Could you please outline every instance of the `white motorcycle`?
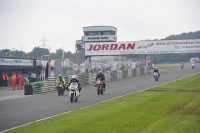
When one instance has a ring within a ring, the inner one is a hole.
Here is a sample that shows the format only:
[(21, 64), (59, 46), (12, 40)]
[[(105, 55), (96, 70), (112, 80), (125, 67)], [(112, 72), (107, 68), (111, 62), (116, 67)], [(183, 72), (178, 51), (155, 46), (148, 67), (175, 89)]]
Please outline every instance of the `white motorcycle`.
[(69, 89), (69, 93), (71, 104), (73, 101), (77, 102), (80, 95), (79, 88), (78, 89), (78, 84), (76, 82), (72, 82), (68, 88)]
[(153, 75), (155, 80), (158, 81), (159, 75), (158, 77), (158, 72), (154, 72)]

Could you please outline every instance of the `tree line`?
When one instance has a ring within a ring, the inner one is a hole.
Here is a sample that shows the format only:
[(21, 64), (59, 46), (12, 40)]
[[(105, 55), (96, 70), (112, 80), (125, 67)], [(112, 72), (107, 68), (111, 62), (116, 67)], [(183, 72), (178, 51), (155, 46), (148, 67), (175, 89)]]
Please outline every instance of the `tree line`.
[[(56, 50), (55, 54), (54, 52), (49, 53), (49, 49), (45, 48), (35, 47), (32, 51), (27, 53), (23, 51), (15, 50), (11, 50), (7, 49), (7, 50), (4, 49), (0, 50), (0, 55), (3, 56), (12, 57), (27, 58), (27, 57), (30, 58), (38, 58), (43, 55), (51, 55), (51, 59), (62, 59), (63, 54), (63, 50), (60, 48), (61, 49), (56, 49)], [(65, 52), (64, 50), (64, 59), (69, 59), (73, 58), (74, 54), (75, 53), (69, 52), (71, 51)]]

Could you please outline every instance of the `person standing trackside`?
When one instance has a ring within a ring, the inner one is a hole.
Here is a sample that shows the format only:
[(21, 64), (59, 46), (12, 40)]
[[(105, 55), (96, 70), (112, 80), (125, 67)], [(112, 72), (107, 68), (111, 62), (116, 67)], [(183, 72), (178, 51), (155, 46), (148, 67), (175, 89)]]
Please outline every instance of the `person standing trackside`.
[(14, 71), (12, 78), (12, 90), (15, 90), (16, 84), (16, 75)]
[(6, 72), (5, 74), (5, 85), (7, 88), (8, 84), (8, 76)]
[(19, 73), (18, 78), (18, 90), (23, 89), (23, 77), (21, 73)]
[(5, 87), (5, 73), (3, 71), (2, 78), (2, 86)]
[(46, 79), (48, 79), (49, 75), (48, 71), (50, 68), (50, 58), (48, 62), (47, 60), (46, 69)]
[(1, 90), (2, 82), (2, 75), (0, 73), (0, 88)]

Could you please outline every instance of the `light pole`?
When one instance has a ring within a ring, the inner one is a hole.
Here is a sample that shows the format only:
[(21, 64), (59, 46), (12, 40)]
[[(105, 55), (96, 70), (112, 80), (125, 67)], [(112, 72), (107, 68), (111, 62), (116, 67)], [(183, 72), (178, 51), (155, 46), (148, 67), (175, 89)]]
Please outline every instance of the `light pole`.
[(14, 49), (16, 48), (12, 48), (13, 50), (13, 58), (14, 56)]

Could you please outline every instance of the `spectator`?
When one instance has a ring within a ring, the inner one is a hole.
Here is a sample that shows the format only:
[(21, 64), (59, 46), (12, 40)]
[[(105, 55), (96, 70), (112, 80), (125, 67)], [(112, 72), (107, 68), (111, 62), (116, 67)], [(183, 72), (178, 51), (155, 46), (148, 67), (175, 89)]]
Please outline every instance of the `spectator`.
[(2, 75), (0, 75), (0, 88), (1, 90), (2, 82)]
[(15, 90), (16, 84), (16, 75), (14, 71), (11, 81), (12, 79), (12, 90)]
[(49, 76), (48, 70), (50, 69), (50, 68), (50, 58), (46, 65), (46, 80)]
[(3, 71), (2, 78), (2, 82), (3, 82), (2, 86), (5, 87), (6, 84), (4, 83), (6, 83), (5, 78), (6, 80), (5, 75), (5, 73)]
[(23, 77), (21, 73), (19, 73), (18, 78), (18, 90), (23, 89)]
[(5, 85), (7, 88), (8, 84), (8, 76), (6, 72), (5, 74)]

